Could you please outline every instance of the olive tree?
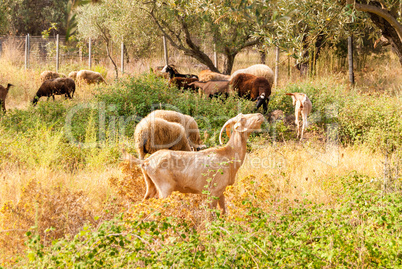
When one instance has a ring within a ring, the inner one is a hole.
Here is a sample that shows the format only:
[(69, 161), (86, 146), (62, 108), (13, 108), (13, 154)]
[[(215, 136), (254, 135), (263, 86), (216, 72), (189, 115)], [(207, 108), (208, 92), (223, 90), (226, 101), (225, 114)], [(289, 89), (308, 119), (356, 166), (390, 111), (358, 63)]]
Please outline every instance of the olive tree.
[(402, 4), (400, 0), (369, 1), (365, 0), (346, 0), (346, 4), (344, 0), (342, 3), (354, 8), (357, 11), (365, 12), (369, 15), (372, 22), (381, 32), (383, 37), (386, 40), (383, 42), (388, 42), (392, 47), (392, 51), (397, 54), (397, 55), (402, 66), (402, 26), (401, 22), (402, 18)]
[[(143, 10), (148, 14), (161, 34), (167, 38), (172, 46), (184, 52), (184, 54), (196, 59), (201, 63), (205, 64), (209, 69), (216, 72), (220, 71), (214, 64), (212, 60), (202, 46), (203, 41), (211, 45), (215, 44), (217, 52), (221, 53), (224, 58), (224, 64), (222, 72), (230, 75), (236, 56), (242, 49), (262, 43), (261, 39), (255, 35), (256, 17), (258, 7), (260, 3), (266, 1), (248, 1), (242, 0), (224, 1), (214, 0), (210, 1), (206, 0), (172, 1), (164, 0), (141, 0)], [(261, 9), (262, 13), (265, 13), (266, 9)]]

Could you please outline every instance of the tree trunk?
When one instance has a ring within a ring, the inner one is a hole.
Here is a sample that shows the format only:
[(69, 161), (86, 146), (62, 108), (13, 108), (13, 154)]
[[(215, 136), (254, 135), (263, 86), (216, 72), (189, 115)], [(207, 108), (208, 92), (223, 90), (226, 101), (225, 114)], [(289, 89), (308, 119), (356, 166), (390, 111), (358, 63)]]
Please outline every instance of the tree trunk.
[(237, 53), (226, 53), (225, 51), (224, 56), (223, 74), (228, 75), (230, 75), (232, 70), (235, 58), (235, 55), (236, 57)]
[[(303, 39), (303, 48), (304, 50), (302, 54), (302, 59), (295, 67), (299, 70), (301, 75), (303, 76), (307, 75), (307, 74), (309, 70), (312, 75), (313, 71), (312, 69), (316, 64), (316, 62), (319, 56), (321, 48), (324, 43), (326, 37), (324, 34), (320, 34), (315, 37), (315, 40), (312, 41), (308, 39), (307, 34)], [(311, 42), (314, 42), (314, 49), (312, 49), (313, 53), (313, 55), (312, 56), (310, 52), (311, 48)]]
[(117, 80), (118, 76), (118, 68), (110, 53), (109, 43), (107, 40), (106, 45), (106, 47), (107, 55), (111, 61), (114, 66), (115, 72), (115, 77)]

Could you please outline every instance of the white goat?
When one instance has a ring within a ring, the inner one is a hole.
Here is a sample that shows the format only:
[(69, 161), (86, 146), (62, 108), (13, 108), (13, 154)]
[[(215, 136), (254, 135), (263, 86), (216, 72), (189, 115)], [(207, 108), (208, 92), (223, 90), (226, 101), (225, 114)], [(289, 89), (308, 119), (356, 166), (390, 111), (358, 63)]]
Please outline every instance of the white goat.
[[(310, 100), (305, 93), (286, 93), (286, 95), (290, 95), (292, 98), (293, 102), (293, 106), (295, 106), (295, 121), (297, 128), (297, 138), (300, 134), (300, 141), (301, 139), (302, 141), (304, 130), (307, 128), (308, 124), (307, 118), (310, 113), (312, 109), (312, 104)], [(301, 113), (303, 123), (301, 129), (301, 136), (300, 131), (299, 116)]]
[[(221, 135), (225, 128), (229, 129), (233, 126), (234, 132), (226, 146), (219, 148), (212, 148), (197, 152), (176, 151), (164, 150), (157, 151), (145, 160), (140, 160), (129, 154), (123, 148), (123, 160), (129, 160), (130, 164), (136, 164), (142, 168), (145, 178), (149, 177), (154, 184), (159, 194), (159, 198), (166, 198), (174, 191), (178, 191), (184, 193), (192, 193), (201, 194), (203, 190), (208, 190), (213, 197), (218, 197), (220, 206), (223, 214), (226, 212), (224, 197), (223, 193), (228, 185), (234, 184), (237, 171), (243, 163), (247, 149), (247, 140), (249, 135), (252, 131), (259, 130), (264, 118), (262, 114), (259, 113), (255, 114), (240, 114), (226, 122), (222, 128)], [(214, 200), (210, 207), (216, 207), (218, 200)], [(206, 179), (212, 179), (210, 183)]]

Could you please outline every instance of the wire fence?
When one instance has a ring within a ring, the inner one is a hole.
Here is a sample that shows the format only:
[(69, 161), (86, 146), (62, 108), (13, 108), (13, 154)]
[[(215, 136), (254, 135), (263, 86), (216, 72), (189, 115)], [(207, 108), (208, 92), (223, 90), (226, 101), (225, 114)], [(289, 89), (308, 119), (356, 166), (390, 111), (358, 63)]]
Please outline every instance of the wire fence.
[[(0, 57), (10, 60), (13, 64), (22, 67), (36, 69), (69, 72), (84, 68), (92, 69), (105, 68), (110, 77), (114, 76), (114, 67), (106, 52), (106, 43), (101, 39), (72, 42), (66, 42), (65, 37), (60, 35), (58, 43), (56, 35), (45, 38), (41, 36), (31, 36), (0, 36)], [(195, 59), (186, 55), (181, 51), (165, 43), (161, 37), (152, 45), (153, 49), (146, 52), (140, 56), (136, 55), (133, 44), (124, 45), (120, 43), (109, 43), (110, 54), (120, 73), (132, 74), (147, 71), (151, 68), (163, 66), (168, 62), (176, 65), (181, 72), (195, 72), (208, 68)], [(233, 70), (260, 63), (266, 64), (276, 71), (279, 80), (284, 79), (292, 79), (298, 76), (298, 71), (293, 68), (293, 60), (289, 53), (282, 52), (278, 56), (279, 51), (274, 48), (265, 48), (265, 59), (260, 53), (262, 49), (253, 47), (243, 50), (234, 63)], [(346, 64), (346, 59), (333, 58), (329, 52), (328, 57), (321, 56), (316, 68), (317, 74), (323, 71), (332, 72)], [(224, 61), (223, 56), (215, 52), (213, 44), (207, 41), (197, 40), (201, 48), (215, 63), (219, 70), (223, 70)]]

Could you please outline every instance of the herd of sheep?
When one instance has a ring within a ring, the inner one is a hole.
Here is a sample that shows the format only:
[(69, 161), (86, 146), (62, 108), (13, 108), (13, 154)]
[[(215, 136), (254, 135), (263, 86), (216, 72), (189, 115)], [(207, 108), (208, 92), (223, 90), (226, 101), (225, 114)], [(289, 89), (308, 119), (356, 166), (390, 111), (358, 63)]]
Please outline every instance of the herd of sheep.
[[(79, 71), (74, 71), (70, 73), (68, 77), (63, 74), (51, 71), (43, 71), (40, 76), (41, 85), (35, 95), (32, 101), (32, 104), (35, 105), (41, 97), (53, 97), (53, 101), (55, 99), (55, 95), (65, 95), (65, 97), (71, 99), (74, 95), (76, 88), (76, 84), (86, 83), (87, 84), (98, 83), (102, 82), (106, 84), (106, 82), (100, 73), (88, 70), (83, 70)], [(0, 85), (0, 102), (1, 102), (3, 111), (6, 112), (6, 108), (5, 103), (10, 87), (14, 85), (9, 83), (6, 88)]]
[[(163, 110), (155, 110), (137, 124), (134, 132), (135, 148), (139, 158), (134, 157), (123, 149), (123, 159), (140, 167), (143, 173), (146, 189), (144, 199), (155, 198), (166, 198), (174, 191), (186, 193), (202, 193), (207, 185), (212, 196), (217, 197), (210, 206), (215, 207), (218, 203), (225, 214), (225, 204), (223, 192), (227, 186), (233, 184), (237, 172), (245, 158), (247, 140), (252, 131), (259, 130), (265, 119), (263, 115), (259, 113), (244, 115), (240, 114), (226, 122), (221, 129), (219, 137), (220, 144), (222, 144), (222, 135), (225, 130), (230, 140), (225, 146), (206, 149), (201, 139), (197, 123), (193, 117), (175, 111)], [(274, 73), (267, 65), (259, 64), (245, 69), (238, 70), (230, 76), (206, 70), (201, 71), (199, 75), (187, 74), (180, 74), (174, 66), (165, 66), (160, 74), (164, 73), (169, 80), (169, 85), (184, 89), (194, 90), (199, 89), (209, 97), (236, 92), (241, 97), (256, 101), (256, 109), (262, 106), (265, 114), (267, 112), (268, 104), (274, 79)], [(88, 70), (72, 71), (68, 76), (50, 71), (41, 72), (41, 85), (32, 101), (34, 106), (41, 97), (45, 96), (49, 98), (58, 95), (63, 95), (67, 98), (73, 98), (76, 88), (76, 84), (87, 83), (107, 83), (100, 73)], [(303, 133), (307, 125), (307, 117), (311, 111), (313, 105), (305, 93), (286, 93), (292, 97), (295, 110), (295, 120), (297, 127), (297, 137), (303, 138)], [(12, 84), (8, 84), (6, 88), (0, 85), (0, 100), (5, 113), (5, 99)], [(302, 118), (302, 127), (299, 123), (300, 114)], [(207, 178), (213, 179), (210, 183)], [(145, 159), (147, 154), (151, 155)]]

